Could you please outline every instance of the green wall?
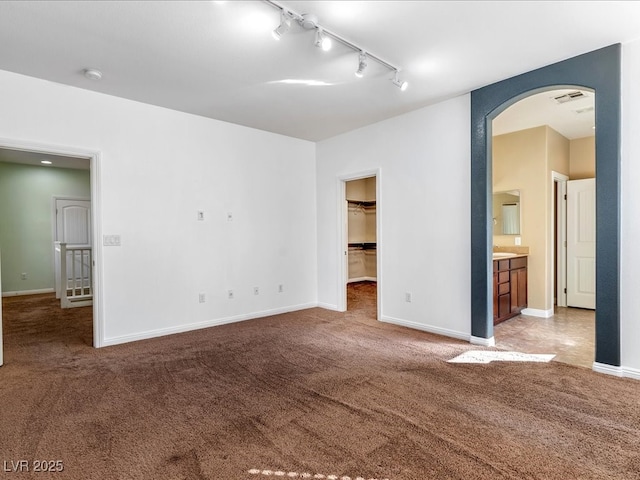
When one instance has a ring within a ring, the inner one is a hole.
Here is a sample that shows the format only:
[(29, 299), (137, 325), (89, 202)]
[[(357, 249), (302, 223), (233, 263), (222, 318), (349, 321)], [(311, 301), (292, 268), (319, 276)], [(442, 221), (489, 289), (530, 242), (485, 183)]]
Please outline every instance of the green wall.
[[(2, 273), (2, 292), (20, 292), (54, 288), (52, 206), (53, 196), (62, 196), (90, 198), (90, 171), (25, 165), (0, 162), (0, 242)], [(27, 280), (20, 279), (22, 272), (27, 274)]]

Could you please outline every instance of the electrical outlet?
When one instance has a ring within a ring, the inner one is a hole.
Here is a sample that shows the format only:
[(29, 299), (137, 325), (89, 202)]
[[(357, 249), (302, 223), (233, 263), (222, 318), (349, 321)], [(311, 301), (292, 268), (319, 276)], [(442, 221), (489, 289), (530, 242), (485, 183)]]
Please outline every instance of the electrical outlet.
[(198, 302), (203, 303), (207, 301), (207, 299), (204, 293), (200, 293), (199, 295), (198, 293)]
[(259, 287), (254, 287), (253, 291), (254, 295), (259, 295)]
[(406, 292), (405, 295), (405, 302), (410, 303), (412, 302), (412, 294), (410, 292)]
[(27, 280), (27, 273), (21, 273), (21, 279), (23, 280)]
[(228, 299), (234, 299), (234, 294), (233, 290), (228, 290)]
[(204, 211), (200, 210), (198, 211), (197, 212), (197, 220), (200, 221), (204, 221), (205, 217)]
[(121, 239), (120, 235), (103, 235), (103, 245), (106, 246), (120, 246), (121, 244)]
[(284, 292), (284, 288), (283, 284), (279, 284), (278, 287), (278, 293), (282, 293)]
[(233, 220), (233, 214), (232, 212), (228, 212), (227, 215), (227, 220), (228, 222), (232, 222)]

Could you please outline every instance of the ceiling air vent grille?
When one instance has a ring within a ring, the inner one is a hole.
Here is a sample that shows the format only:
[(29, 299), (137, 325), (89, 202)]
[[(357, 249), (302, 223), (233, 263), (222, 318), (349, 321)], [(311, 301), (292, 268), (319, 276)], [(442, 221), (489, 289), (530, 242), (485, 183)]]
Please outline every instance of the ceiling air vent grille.
[(557, 103), (561, 104), (576, 100), (583, 98), (587, 97), (586, 96), (583, 92), (579, 91), (574, 91), (553, 98)]

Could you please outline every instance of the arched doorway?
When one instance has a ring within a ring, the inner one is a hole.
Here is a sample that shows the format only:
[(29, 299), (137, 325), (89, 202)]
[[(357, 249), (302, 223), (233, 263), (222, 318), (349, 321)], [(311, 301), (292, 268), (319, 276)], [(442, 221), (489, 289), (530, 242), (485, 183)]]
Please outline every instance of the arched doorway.
[(471, 130), (472, 134), (471, 183), (471, 305), (472, 323), (471, 327), (472, 343), (492, 344), (493, 338), (491, 263), (492, 231), (490, 224), (492, 206), (491, 123), (494, 118), (512, 104), (529, 95), (563, 86), (582, 86), (596, 91), (596, 122), (599, 127), (596, 132), (596, 220), (597, 224), (596, 239), (597, 258), (596, 263), (596, 365), (620, 367), (620, 303), (619, 299), (620, 191), (620, 178), (621, 46), (616, 44), (487, 86), (471, 92)]

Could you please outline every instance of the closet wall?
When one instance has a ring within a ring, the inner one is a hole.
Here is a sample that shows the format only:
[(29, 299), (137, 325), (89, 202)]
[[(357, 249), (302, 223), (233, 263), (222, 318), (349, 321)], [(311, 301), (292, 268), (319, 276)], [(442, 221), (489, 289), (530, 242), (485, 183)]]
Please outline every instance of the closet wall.
[(377, 274), (376, 239), (376, 177), (370, 177), (362, 179), (346, 182), (346, 192), (348, 216), (348, 260), (349, 269), (348, 282), (367, 281), (376, 281)]

